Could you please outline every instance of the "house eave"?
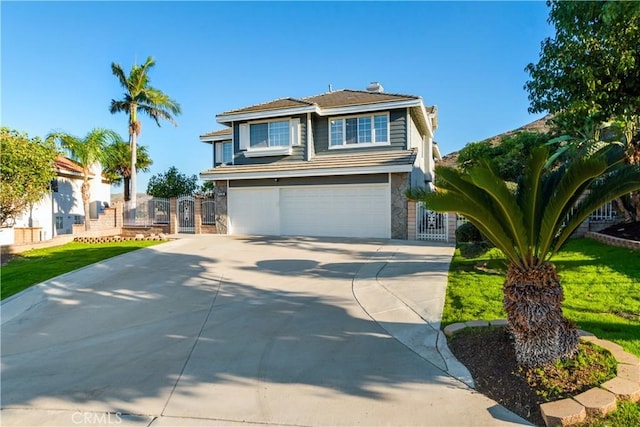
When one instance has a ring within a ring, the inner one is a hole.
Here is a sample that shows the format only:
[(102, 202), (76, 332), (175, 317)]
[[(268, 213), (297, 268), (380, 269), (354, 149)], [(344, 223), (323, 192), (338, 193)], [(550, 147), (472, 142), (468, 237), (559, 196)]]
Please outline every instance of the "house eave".
[(215, 142), (228, 141), (232, 141), (232, 137), (230, 133), (229, 135), (205, 136), (200, 136), (199, 138), (201, 142), (210, 144)]
[(324, 116), (338, 115), (355, 114), (363, 112), (367, 112), (392, 109), (423, 106), (421, 99), (410, 99), (412, 100), (392, 101), (354, 105), (339, 107), (322, 108), (319, 113), (319, 115)]
[(238, 180), (280, 178), (291, 178), (315, 176), (354, 175), (388, 173), (407, 173), (413, 171), (413, 165), (409, 164), (404, 165), (384, 166), (376, 166), (348, 168), (324, 168), (300, 170), (278, 171), (267, 171), (245, 172), (235, 173), (231, 172), (223, 173), (217, 173), (214, 171), (208, 172), (208, 171), (200, 173), (200, 178), (205, 181), (232, 180)]
[(216, 116), (216, 121), (221, 124), (229, 125), (233, 122), (240, 121), (245, 121), (256, 120), (266, 118), (289, 116), (303, 114), (310, 112), (314, 112), (319, 113), (319, 109), (316, 105), (309, 106), (277, 109), (242, 113), (228, 114), (221, 114)]

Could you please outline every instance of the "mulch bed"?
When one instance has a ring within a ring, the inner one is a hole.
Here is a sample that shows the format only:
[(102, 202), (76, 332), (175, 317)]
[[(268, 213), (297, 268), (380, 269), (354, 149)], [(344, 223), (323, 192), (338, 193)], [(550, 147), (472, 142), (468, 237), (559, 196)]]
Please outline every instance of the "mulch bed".
[(611, 226), (599, 231), (599, 233), (609, 235), (615, 237), (636, 241), (640, 241), (640, 222), (634, 222), (626, 224), (622, 223)]
[(477, 391), (489, 397), (520, 416), (539, 426), (545, 425), (538, 405), (547, 401), (552, 401), (579, 394), (593, 387), (594, 376), (598, 376), (603, 381), (613, 376), (612, 366), (604, 360), (598, 350), (588, 344), (580, 344), (582, 363), (573, 362), (557, 366), (553, 365), (540, 369), (529, 369), (521, 368), (517, 365), (512, 340), (505, 327), (491, 327), (466, 330), (453, 336), (448, 344), (455, 357), (468, 368), (475, 382)]
[(456, 334), (448, 343), (450, 349), (457, 359), (468, 368), (476, 384), (476, 390), (494, 400), (513, 412), (539, 426), (545, 426), (539, 407), (543, 401), (528, 384), (525, 379), (514, 374), (518, 369), (512, 342), (504, 328), (491, 328), (481, 333), (467, 332)]

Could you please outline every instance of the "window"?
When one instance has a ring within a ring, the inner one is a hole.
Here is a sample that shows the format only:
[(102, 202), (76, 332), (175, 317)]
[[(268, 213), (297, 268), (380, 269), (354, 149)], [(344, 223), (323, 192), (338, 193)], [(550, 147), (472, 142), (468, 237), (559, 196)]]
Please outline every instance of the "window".
[(388, 113), (372, 115), (329, 119), (330, 148), (335, 148), (352, 146), (356, 145), (385, 144), (389, 144), (388, 119)]
[(220, 143), (215, 143), (215, 164), (231, 164), (233, 161), (233, 148), (231, 142), (224, 142)]
[(299, 145), (301, 140), (300, 133), (300, 119), (292, 119), (268, 121), (261, 121), (250, 123), (244, 123), (239, 125), (239, 149), (245, 152), (245, 156), (249, 157), (279, 155), (288, 155), (292, 153), (292, 147)]
[(264, 123), (252, 124), (250, 126), (250, 148), (284, 147), (290, 145), (289, 127), (289, 120), (281, 121)]
[(56, 230), (60, 230), (63, 229), (64, 225), (63, 217), (64, 216), (56, 215), (55, 220), (55, 224)]

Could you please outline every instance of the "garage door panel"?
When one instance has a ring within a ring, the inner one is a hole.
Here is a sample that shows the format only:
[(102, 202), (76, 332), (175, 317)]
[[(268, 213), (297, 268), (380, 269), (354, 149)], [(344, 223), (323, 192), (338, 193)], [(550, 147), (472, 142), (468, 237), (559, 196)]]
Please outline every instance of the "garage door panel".
[(230, 189), (228, 193), (228, 211), (230, 234), (245, 234), (276, 235), (280, 235), (280, 225), (278, 201), (278, 188), (240, 188), (236, 189)]
[(229, 205), (230, 233), (236, 234), (292, 235), (338, 237), (367, 237), (390, 238), (390, 192), (388, 184), (354, 184), (350, 185), (235, 188), (229, 190)]
[(390, 223), (389, 190), (387, 185), (368, 185), (348, 186), (309, 187), (298, 187), (282, 188), (280, 195), (281, 229), (282, 234), (293, 235), (359, 237), (379, 237), (386, 238), (390, 237)]

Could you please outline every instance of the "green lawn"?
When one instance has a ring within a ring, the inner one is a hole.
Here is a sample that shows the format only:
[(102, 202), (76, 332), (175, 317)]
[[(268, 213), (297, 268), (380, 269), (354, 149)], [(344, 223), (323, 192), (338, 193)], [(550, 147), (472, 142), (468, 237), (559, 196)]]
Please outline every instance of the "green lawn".
[(54, 277), (102, 260), (142, 248), (162, 243), (161, 241), (133, 241), (128, 241), (97, 244), (92, 244), (73, 242), (60, 246), (42, 249), (37, 249), (25, 252), (16, 257), (0, 268), (0, 299), (4, 299), (21, 291), (33, 285)]
[[(640, 252), (605, 245), (590, 239), (576, 239), (570, 241), (559, 255), (553, 259), (561, 278), (565, 294), (564, 309), (565, 316), (577, 323), (580, 328), (592, 332), (597, 336), (620, 344), (628, 351), (640, 357)], [(457, 249), (450, 270), (442, 325), (480, 319), (490, 320), (506, 317), (502, 304), (502, 287), (504, 279), (505, 260), (495, 248), (488, 253), (475, 259), (462, 258)]]

